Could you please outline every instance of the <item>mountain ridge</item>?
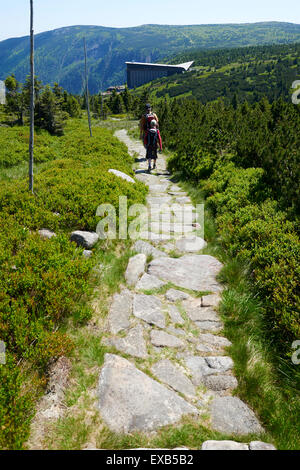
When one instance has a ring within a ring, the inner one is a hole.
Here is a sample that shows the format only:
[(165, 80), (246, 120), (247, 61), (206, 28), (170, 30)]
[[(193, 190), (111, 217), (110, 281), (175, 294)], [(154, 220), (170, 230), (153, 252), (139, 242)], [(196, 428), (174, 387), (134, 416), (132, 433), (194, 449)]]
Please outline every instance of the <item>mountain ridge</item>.
[[(83, 88), (83, 80), (84, 60), (82, 40), (85, 36), (87, 41), (89, 67), (89, 81), (91, 93), (96, 93), (110, 85), (125, 83), (125, 61), (155, 62), (164, 60), (179, 52), (196, 47), (202, 49), (213, 49), (223, 47), (237, 47), (264, 44), (283, 44), (300, 41), (300, 25), (295, 23), (281, 22), (260, 22), (256, 23), (238, 23), (206, 25), (145, 25), (122, 28), (88, 25), (84, 26), (78, 25), (62, 27), (36, 34), (35, 38), (36, 48), (36, 73), (44, 83), (58, 83), (72, 93), (81, 93)], [(24, 81), (29, 71), (29, 44), (28, 35), (17, 38), (10, 38), (0, 42), (0, 79), (5, 79), (7, 75), (14, 73), (19, 81)]]

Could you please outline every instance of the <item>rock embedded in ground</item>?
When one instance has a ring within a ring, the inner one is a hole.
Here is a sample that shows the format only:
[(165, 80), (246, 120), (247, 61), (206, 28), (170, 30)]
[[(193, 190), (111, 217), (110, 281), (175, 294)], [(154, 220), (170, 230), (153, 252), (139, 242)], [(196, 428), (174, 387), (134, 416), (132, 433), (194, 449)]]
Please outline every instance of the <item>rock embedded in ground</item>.
[(144, 338), (144, 330), (142, 325), (138, 325), (128, 331), (127, 337), (120, 337), (110, 338), (108, 341), (109, 344), (113, 346), (120, 351), (130, 355), (136, 357), (144, 359), (148, 357), (147, 349), (146, 346), (146, 342)]
[(185, 255), (180, 258), (172, 258), (168, 257), (155, 259), (149, 264), (148, 273), (156, 276), (166, 281), (171, 282), (177, 286), (197, 291), (220, 291), (222, 288), (216, 280), (216, 276), (220, 272), (222, 265), (217, 259), (209, 255)]
[(131, 183), (135, 183), (134, 179), (128, 175), (118, 170), (113, 169), (109, 169), (108, 172), (113, 174), (121, 178), (126, 181)]
[(170, 332), (168, 333), (173, 334), (181, 336), (186, 336), (186, 332), (182, 329), (176, 328), (172, 326), (170, 326), (167, 328), (167, 332)]
[(187, 196), (183, 196), (181, 197), (177, 197), (175, 198), (176, 202), (176, 203), (181, 204), (189, 204), (191, 203), (191, 199)]
[(47, 229), (42, 229), (38, 230), (38, 232), (41, 238), (44, 239), (52, 239), (50, 238), (55, 237), (57, 236), (56, 233), (53, 232)]
[(104, 421), (113, 432), (120, 433), (128, 433), (136, 431), (151, 431), (156, 430), (163, 426), (177, 423), (184, 415), (198, 415), (198, 410), (172, 391), (157, 382), (139, 370), (130, 362), (125, 359), (115, 355), (110, 354), (106, 354), (104, 365), (100, 374), (99, 387), (99, 408)]
[(99, 239), (99, 235), (95, 232), (81, 231), (75, 231), (71, 233), (70, 240), (75, 242), (78, 246), (81, 246), (87, 249), (92, 249)]
[(227, 338), (211, 334), (212, 333), (200, 333), (198, 337), (199, 341), (213, 346), (220, 349), (231, 346), (232, 344)]
[(205, 321), (220, 322), (220, 318), (216, 311), (211, 307), (201, 307), (200, 304), (200, 299), (195, 299), (197, 300), (192, 299), (191, 301), (188, 300), (183, 302), (183, 307), (187, 314), (190, 319), (195, 322), (198, 321), (202, 322)]
[(195, 324), (200, 330), (205, 331), (209, 331), (217, 333), (223, 330), (223, 325), (221, 322), (209, 321), (196, 321)]
[(108, 320), (109, 326), (111, 333), (116, 334), (120, 331), (129, 328), (130, 324), (129, 318), (132, 313), (133, 294), (127, 289), (123, 289), (120, 294), (118, 293), (114, 294), (111, 306), (109, 311)]
[(202, 383), (210, 390), (217, 391), (232, 390), (238, 387), (238, 383), (235, 377), (228, 375), (211, 375), (203, 378)]
[(182, 340), (175, 336), (169, 334), (163, 331), (157, 330), (152, 330), (150, 334), (150, 338), (151, 342), (154, 346), (163, 347), (180, 348), (180, 349), (185, 347), (185, 343)]
[(195, 385), (199, 385), (203, 383), (203, 378), (207, 376), (226, 372), (233, 368), (233, 362), (231, 358), (227, 356), (208, 356), (208, 357), (189, 355), (185, 355), (184, 359), (187, 367), (190, 371), (192, 375), (192, 380)]
[(215, 440), (209, 440), (204, 442), (203, 443), (201, 449), (202, 450), (210, 450), (214, 451), (215, 450), (249, 450), (249, 448), (247, 444), (239, 443), (234, 441), (226, 440), (217, 441)]
[(183, 325), (185, 322), (180, 313), (178, 309), (175, 305), (168, 305), (168, 311), (170, 318), (173, 323)]
[(161, 328), (165, 328), (165, 317), (162, 311), (163, 309), (161, 301), (156, 297), (152, 295), (136, 294), (133, 301), (133, 314), (138, 318), (143, 320), (151, 325), (155, 325)]
[(223, 433), (230, 434), (244, 435), (251, 434), (260, 434), (264, 431), (252, 410), (243, 402), (238, 397), (216, 397), (211, 404), (211, 425), (213, 429)]
[(201, 306), (204, 307), (212, 307), (216, 309), (217, 308), (219, 304), (221, 299), (220, 294), (216, 293), (218, 294), (211, 294), (202, 296), (202, 301)]
[(146, 264), (146, 255), (144, 254), (138, 254), (129, 259), (128, 265), (125, 274), (125, 278), (128, 285), (132, 287), (136, 285), (137, 282), (143, 273), (144, 273)]
[(133, 251), (144, 254), (147, 256), (151, 256), (150, 255), (154, 258), (160, 258), (158, 257), (168, 256), (164, 252), (159, 250), (149, 243), (146, 242), (142, 240), (138, 240), (134, 245), (133, 247)]
[(192, 253), (193, 252), (197, 252), (201, 250), (207, 246), (207, 243), (202, 238), (195, 236), (188, 236), (180, 239), (176, 241), (176, 247), (179, 251)]
[(185, 293), (185, 292), (174, 289), (173, 290), (172, 288), (168, 290), (165, 295), (166, 299), (172, 302), (175, 302), (185, 300), (189, 298), (190, 297), (189, 294)]
[(171, 387), (176, 391), (181, 393), (188, 397), (193, 398), (196, 396), (196, 390), (194, 386), (178, 365), (176, 365), (169, 360), (165, 359), (158, 362), (152, 366), (152, 372), (157, 378)]
[(162, 281), (155, 276), (145, 273), (137, 283), (136, 286), (136, 290), (147, 290), (158, 289), (162, 287), (166, 284), (164, 281)]
[(92, 251), (90, 250), (84, 250), (83, 252), (83, 256), (87, 258), (90, 258), (92, 255)]
[(250, 450), (277, 450), (275, 446), (271, 444), (260, 441), (251, 441), (249, 445)]

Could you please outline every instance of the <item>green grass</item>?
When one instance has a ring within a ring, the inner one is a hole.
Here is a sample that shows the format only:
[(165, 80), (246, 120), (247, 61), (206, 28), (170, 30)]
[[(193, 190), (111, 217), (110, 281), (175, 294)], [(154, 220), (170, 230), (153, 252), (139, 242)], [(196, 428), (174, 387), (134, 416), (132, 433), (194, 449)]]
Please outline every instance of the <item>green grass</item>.
[[(212, 213), (205, 207), (205, 238), (209, 243), (204, 252), (217, 257), (224, 265), (218, 278), (226, 287), (222, 294), (222, 300), (219, 307), (224, 326), (224, 335), (233, 343), (228, 352), (234, 361), (234, 372), (238, 380), (238, 387), (235, 392), (244, 401), (256, 412), (267, 433), (265, 439), (274, 443), (280, 450), (296, 450), (300, 448), (300, 396), (299, 392), (300, 376), (299, 366), (286, 362), (277, 356), (274, 345), (268, 340), (268, 329), (264, 320), (264, 307), (253, 288), (248, 265), (235, 258), (229, 257), (219, 237)], [(201, 189), (192, 185), (184, 180), (181, 185), (191, 198), (194, 204), (201, 203), (205, 200)], [(176, 179), (180, 182), (180, 174)]]

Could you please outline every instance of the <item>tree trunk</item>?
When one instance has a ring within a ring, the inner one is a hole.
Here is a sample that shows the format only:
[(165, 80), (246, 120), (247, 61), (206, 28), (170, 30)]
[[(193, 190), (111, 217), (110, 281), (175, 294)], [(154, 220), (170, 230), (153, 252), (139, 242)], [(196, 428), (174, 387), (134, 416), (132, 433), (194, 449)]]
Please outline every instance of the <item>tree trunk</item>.
[(30, 75), (31, 79), (30, 96), (30, 131), (29, 154), (29, 189), (33, 194), (33, 162), (34, 140), (34, 41), (33, 18), (33, 0), (30, 0)]
[(84, 44), (85, 62), (85, 75), (86, 93), (86, 101), (87, 105), (88, 121), (89, 125), (90, 137), (92, 137), (92, 129), (91, 124), (90, 111), (89, 98), (88, 83), (87, 64), (87, 56), (86, 45), (86, 41), (84, 37)]

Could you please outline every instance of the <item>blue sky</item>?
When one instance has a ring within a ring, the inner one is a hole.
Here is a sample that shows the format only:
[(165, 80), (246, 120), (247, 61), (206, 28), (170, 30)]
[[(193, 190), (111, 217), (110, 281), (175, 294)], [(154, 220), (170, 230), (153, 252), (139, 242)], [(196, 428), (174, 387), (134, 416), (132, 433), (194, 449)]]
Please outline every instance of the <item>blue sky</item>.
[[(118, 27), (135, 26), (148, 23), (161, 24), (201, 24), (224, 23), (241, 23), (263, 21), (286, 21), (300, 24), (300, 11), (299, 0), (252, 0), (246, 4), (241, 0), (216, 0), (212, 1), (204, 0), (115, 0), (109, 1), (105, 0), (34, 0), (35, 8), (35, 31), (40, 32), (71, 25), (97, 25)], [(29, 9), (29, 0), (16, 0), (8, 2), (2, 0), (0, 23), (0, 40), (12, 37), (28, 35)]]

